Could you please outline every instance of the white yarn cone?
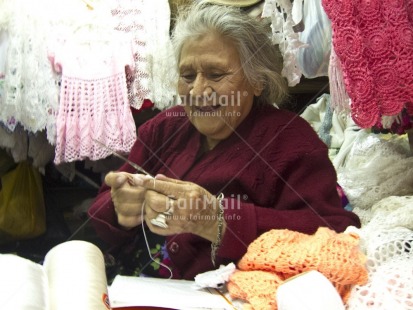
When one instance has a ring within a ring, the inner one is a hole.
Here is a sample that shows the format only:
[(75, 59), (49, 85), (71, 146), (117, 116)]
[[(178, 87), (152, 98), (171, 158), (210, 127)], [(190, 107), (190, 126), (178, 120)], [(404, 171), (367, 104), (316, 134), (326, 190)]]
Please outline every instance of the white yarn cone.
[(277, 290), (277, 304), (279, 310), (343, 310), (345, 309), (341, 298), (337, 291), (329, 280), (324, 275), (317, 271), (310, 271), (301, 274), (284, 282)]
[(5, 310), (43, 310), (48, 309), (47, 289), (47, 280), (41, 265), (24, 258), (11, 254), (1, 254), (0, 259), (0, 309)]
[(73, 240), (60, 244), (50, 250), (45, 258), (44, 266), (49, 282), (49, 292), (50, 310), (91, 310), (105, 310), (110, 309), (107, 300), (107, 282), (103, 255), (99, 248), (91, 243), (84, 241)]

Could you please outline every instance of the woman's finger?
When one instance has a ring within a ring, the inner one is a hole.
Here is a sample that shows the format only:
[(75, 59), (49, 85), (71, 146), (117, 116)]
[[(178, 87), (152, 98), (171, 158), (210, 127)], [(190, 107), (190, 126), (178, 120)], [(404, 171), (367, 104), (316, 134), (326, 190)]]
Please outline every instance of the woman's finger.
[(139, 225), (140, 225), (143, 220), (141, 216), (142, 215), (129, 216), (125, 216), (121, 214), (119, 214), (118, 217), (118, 221), (119, 225), (126, 229), (131, 229)]
[(156, 180), (159, 180), (171, 182), (177, 184), (184, 184), (188, 182), (186, 182), (178, 179), (172, 178), (170, 178), (162, 174), (157, 174), (155, 177)]
[(163, 213), (169, 211), (172, 207), (174, 203), (175, 200), (158, 192), (151, 190), (146, 190), (145, 198), (145, 202), (149, 208), (158, 213)]
[(124, 183), (128, 180), (127, 176), (122, 172), (109, 172), (105, 177), (105, 183), (112, 188), (115, 189), (122, 187)]
[(139, 186), (145, 187), (148, 191), (149, 190), (155, 191), (169, 197), (182, 197), (192, 189), (194, 185), (193, 183), (167, 178), (167, 180), (162, 178), (158, 179), (143, 175), (134, 175), (134, 183)]

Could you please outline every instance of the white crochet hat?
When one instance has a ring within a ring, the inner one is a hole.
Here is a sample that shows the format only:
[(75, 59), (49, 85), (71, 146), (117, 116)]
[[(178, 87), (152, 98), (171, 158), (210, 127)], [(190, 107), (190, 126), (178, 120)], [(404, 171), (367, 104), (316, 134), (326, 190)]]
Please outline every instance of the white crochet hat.
[(203, 0), (203, 2), (206, 2), (215, 4), (231, 6), (242, 7), (246, 7), (254, 5), (262, 1), (263, 0)]

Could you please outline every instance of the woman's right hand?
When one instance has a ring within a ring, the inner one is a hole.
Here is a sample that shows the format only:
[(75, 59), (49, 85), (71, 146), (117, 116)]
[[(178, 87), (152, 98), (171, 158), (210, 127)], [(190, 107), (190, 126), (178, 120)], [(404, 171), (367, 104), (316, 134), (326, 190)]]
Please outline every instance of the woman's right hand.
[(105, 177), (105, 182), (111, 189), (111, 196), (119, 225), (125, 229), (131, 229), (141, 224), (143, 220), (142, 216), (142, 207), (145, 197), (146, 188), (133, 184), (133, 179), (134, 175), (126, 172), (109, 172)]

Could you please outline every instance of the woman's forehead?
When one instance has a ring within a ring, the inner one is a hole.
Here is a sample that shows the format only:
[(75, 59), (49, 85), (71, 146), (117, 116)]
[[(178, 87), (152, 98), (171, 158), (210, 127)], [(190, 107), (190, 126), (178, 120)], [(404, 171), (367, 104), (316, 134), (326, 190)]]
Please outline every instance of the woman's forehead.
[(207, 66), (218, 66), (227, 65), (228, 62), (235, 63), (239, 63), (239, 55), (236, 46), (229, 40), (225, 40), (225, 38), (219, 35), (212, 34), (208, 34), (201, 37), (188, 40), (183, 46), (181, 52), (179, 63), (179, 68), (183, 67), (192, 66), (196, 64)]

